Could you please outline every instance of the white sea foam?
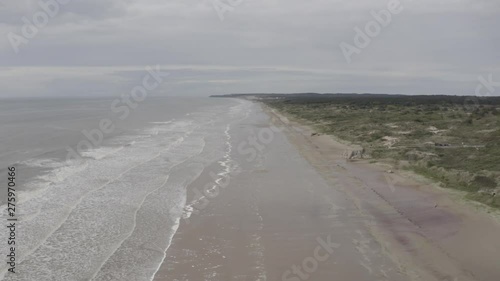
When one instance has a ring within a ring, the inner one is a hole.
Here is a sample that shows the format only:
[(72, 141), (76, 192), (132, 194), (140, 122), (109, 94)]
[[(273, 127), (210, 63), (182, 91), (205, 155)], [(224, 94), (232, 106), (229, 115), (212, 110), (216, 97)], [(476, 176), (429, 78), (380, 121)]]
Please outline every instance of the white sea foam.
[(102, 146), (88, 151), (84, 151), (80, 152), (81, 156), (96, 159), (94, 160), (99, 160), (105, 157), (118, 152), (122, 150), (125, 146), (114, 147), (110, 147)]
[(150, 122), (151, 124), (155, 124), (164, 125), (172, 123), (174, 121), (170, 120), (172, 121), (164, 121), (158, 122), (160, 121), (156, 122)]
[(29, 167), (51, 168), (57, 168), (62, 166), (61, 162), (57, 161), (54, 160), (56, 159), (52, 159), (48, 158), (50, 159), (32, 159), (20, 162), (19, 164), (28, 166)]
[[(152, 277), (156, 273), (165, 257), (165, 251), (169, 246), (179, 224), (180, 215), (186, 200), (186, 194), (185, 187), (198, 177), (204, 169), (203, 165), (194, 163), (186, 165), (182, 164), (177, 165), (172, 171), (170, 177), (163, 188), (159, 188), (147, 196), (137, 213), (137, 224), (133, 231), (121, 245), (108, 259), (96, 276), (94, 280), (105, 280), (104, 276), (113, 273), (116, 280), (146, 280)], [(121, 264), (124, 259), (130, 260), (126, 270), (117, 270), (122, 266)], [(149, 233), (153, 232), (157, 234), (155, 238), (151, 239)], [(149, 267), (144, 267), (144, 261), (152, 265)], [(143, 245), (139, 248), (135, 245)]]
[[(55, 159), (31, 159), (31, 160), (20, 162), (20, 164), (30, 167), (36, 167), (50, 170), (49, 171), (36, 177), (30, 182), (26, 183), (24, 189), (18, 191), (17, 200), (17, 204), (22, 204), (28, 201), (44, 195), (51, 187), (62, 182), (77, 173), (84, 171), (87, 167), (88, 163), (84, 160), (72, 160), (69, 162), (56, 161)], [(24, 210), (21, 208), (17, 215), (22, 215)]]
[[(138, 194), (136, 185), (125, 185), (132, 189), (128, 192), (124, 189), (124, 183), (132, 183), (137, 182), (139, 176), (148, 175), (142, 182), (159, 179), (158, 172), (150, 175), (150, 170), (157, 171), (160, 166), (151, 161), (159, 157), (162, 151), (168, 152), (171, 147), (183, 145), (184, 137), (170, 138), (166, 136), (158, 140), (152, 139), (139, 141), (137, 145), (124, 148), (118, 152), (110, 154), (105, 158), (89, 159), (84, 166), (66, 165), (50, 160), (40, 160), (25, 164), (46, 168), (53, 167), (52, 171), (46, 175), (39, 177), (38, 182), (50, 183), (38, 189), (33, 189), (29, 197), (25, 197), (19, 208), (23, 210), (24, 220), (20, 222), (19, 241), (18, 261), (20, 265), (31, 269), (24, 274), (18, 274), (16, 280), (53, 280), (54, 274), (44, 275), (44, 271), (48, 265), (46, 262), (47, 254), (54, 253), (55, 259), (59, 257), (70, 263), (72, 259), (67, 256), (68, 251), (62, 251), (61, 244), (65, 241), (73, 241), (74, 244), (90, 239), (92, 235), (81, 236), (82, 227), (91, 220), (93, 225), (98, 217), (109, 218), (113, 217), (99, 214), (96, 218), (92, 219), (88, 211), (83, 211), (87, 203), (86, 199), (91, 201), (89, 208), (105, 212), (103, 206), (110, 206), (122, 204), (129, 200), (125, 195)], [(173, 164), (184, 155), (191, 153), (190, 149), (186, 146), (176, 154), (168, 158)], [(61, 268), (61, 276), (69, 276), (75, 265), (68, 264)], [(118, 189), (110, 194), (98, 196), (96, 200), (90, 200), (99, 190), (106, 191), (112, 190), (115, 185)], [(134, 173), (134, 169), (142, 169), (143, 165), (145, 170), (134, 178), (129, 175)], [(157, 145), (165, 140), (169, 140), (170, 147)], [(119, 201), (106, 203), (106, 199), (116, 198), (120, 194)], [(116, 230), (115, 224), (111, 221), (109, 227), (110, 231)], [(187, 135), (193, 130), (185, 129)], [(81, 267), (90, 272), (91, 268)], [(80, 258), (86, 257), (82, 252)], [(152, 182), (147, 186), (155, 186)], [(145, 189), (138, 188), (141, 193)], [(85, 250), (87, 246), (79, 248)], [(191, 142), (185, 142), (189, 146)], [(113, 213), (114, 209), (108, 212)], [(166, 163), (171, 163), (161, 159)], [(99, 149), (97, 153), (103, 150)]]
[[(249, 104), (239, 103), (228, 110), (224, 108), (193, 114), (187, 119), (151, 123), (151, 127), (133, 134), (117, 137), (109, 141), (107, 146), (85, 152), (81, 162), (67, 162), (50, 159), (30, 160), (23, 164), (50, 170), (38, 177), (28, 185), (27, 191), (20, 193), (19, 208), (22, 212), (22, 219), (19, 223), (17, 262), (19, 273), (6, 275), (6, 264), (0, 264), (0, 279), (9, 280), (116, 280), (151, 280), (165, 258), (165, 251), (169, 246), (178, 226), (186, 201), (186, 186), (196, 179), (213, 158), (223, 158), (219, 163), (223, 167), (214, 183), (220, 184), (237, 166), (231, 159), (231, 143), (230, 126), (224, 125), (244, 117)], [(0, 232), (0, 240), (5, 240), (6, 232)], [(206, 140), (209, 135), (210, 147), (206, 147)], [(218, 141), (222, 135), (225, 142)], [(5, 219), (5, 214), (1, 214), (0, 219)]]
[(190, 219), (193, 213), (198, 213), (200, 212), (194, 208), (200, 203), (207, 200), (207, 196), (213, 198), (217, 192), (218, 188), (225, 188), (230, 177), (235, 175), (234, 173), (236, 172), (238, 167), (236, 162), (232, 160), (231, 155), (232, 150), (231, 137), (230, 133), (231, 125), (227, 124), (224, 131), (225, 143), (225, 149), (223, 159), (217, 162), (223, 169), (217, 175), (212, 186), (203, 191), (209, 193), (191, 201), (184, 208), (182, 217), (185, 219)]

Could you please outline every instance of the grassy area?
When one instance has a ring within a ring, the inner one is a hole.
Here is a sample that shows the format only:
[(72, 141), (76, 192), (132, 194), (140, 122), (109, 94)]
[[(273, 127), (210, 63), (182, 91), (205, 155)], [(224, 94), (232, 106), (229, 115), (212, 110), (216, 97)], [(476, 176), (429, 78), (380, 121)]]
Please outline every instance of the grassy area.
[(468, 191), (470, 198), (500, 208), (500, 196), (497, 196), (500, 182), (500, 98), (484, 98), (471, 105), (465, 97), (425, 96), (344, 95), (312, 96), (297, 96), (266, 97), (261, 100), (268, 105), (298, 118), (312, 122), (317, 130), (363, 146), (369, 157), (378, 161), (389, 160), (403, 168), (412, 170), (427, 177), (440, 182), (442, 186)]

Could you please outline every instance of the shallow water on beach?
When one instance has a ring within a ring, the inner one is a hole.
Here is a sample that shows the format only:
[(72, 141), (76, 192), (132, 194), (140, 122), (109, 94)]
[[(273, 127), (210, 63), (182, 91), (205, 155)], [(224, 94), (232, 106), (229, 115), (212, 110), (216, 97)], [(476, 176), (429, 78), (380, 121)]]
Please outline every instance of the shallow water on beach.
[[(0, 277), (7, 280), (150, 280), (162, 262), (181, 218), (186, 201), (186, 187), (200, 176), (206, 167), (215, 163), (220, 167), (218, 173), (227, 173), (230, 168), (227, 150), (230, 149), (231, 126), (248, 115), (253, 105), (246, 101), (227, 99), (152, 98), (140, 104), (123, 120), (109, 107), (113, 100), (19, 100), (3, 101), (0, 105), (0, 130), (7, 133), (0, 136), (1, 180), (6, 182), (6, 167), (14, 165), (17, 171), (17, 201), (16, 274), (7, 274), (7, 263), (0, 264)], [(89, 140), (82, 131), (95, 133), (103, 118), (109, 118), (116, 127), (111, 133), (104, 133), (100, 145), (78, 146), (84, 140)], [(7, 255), (7, 244), (0, 248), (0, 255)], [(0, 240), (7, 241), (7, 231), (1, 231)], [(6, 193), (0, 196), (4, 210)], [(7, 217), (5, 211), (0, 218), (5, 221)], [(79, 157), (67, 151), (75, 151)]]

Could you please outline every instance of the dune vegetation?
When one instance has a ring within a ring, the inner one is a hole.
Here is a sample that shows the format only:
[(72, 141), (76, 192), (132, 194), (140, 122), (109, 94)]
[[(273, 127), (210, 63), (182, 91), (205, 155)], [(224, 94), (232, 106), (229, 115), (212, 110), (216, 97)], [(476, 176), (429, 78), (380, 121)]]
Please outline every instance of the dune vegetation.
[(483, 98), (452, 96), (411, 96), (389, 95), (357, 95), (353, 94), (331, 95), (310, 95), (275, 96), (271, 95), (258, 98), (268, 105), (294, 117), (310, 123), (319, 131), (362, 146), (366, 150), (365, 158), (370, 158), (374, 161), (382, 161), (389, 162), (399, 169), (409, 169), (436, 181), (444, 187), (468, 191), (468, 197), (494, 207), (500, 207), (500, 196), (497, 196), (500, 183), (500, 98)]

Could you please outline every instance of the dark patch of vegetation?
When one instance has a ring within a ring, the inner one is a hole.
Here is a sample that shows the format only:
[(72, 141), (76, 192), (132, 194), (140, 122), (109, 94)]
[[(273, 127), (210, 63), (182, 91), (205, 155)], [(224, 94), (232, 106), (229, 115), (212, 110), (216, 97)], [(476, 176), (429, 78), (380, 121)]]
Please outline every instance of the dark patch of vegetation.
[(497, 184), (496, 180), (490, 177), (478, 175), (474, 177), (471, 184), (475, 186), (479, 189), (484, 188), (491, 189), (496, 188)]

